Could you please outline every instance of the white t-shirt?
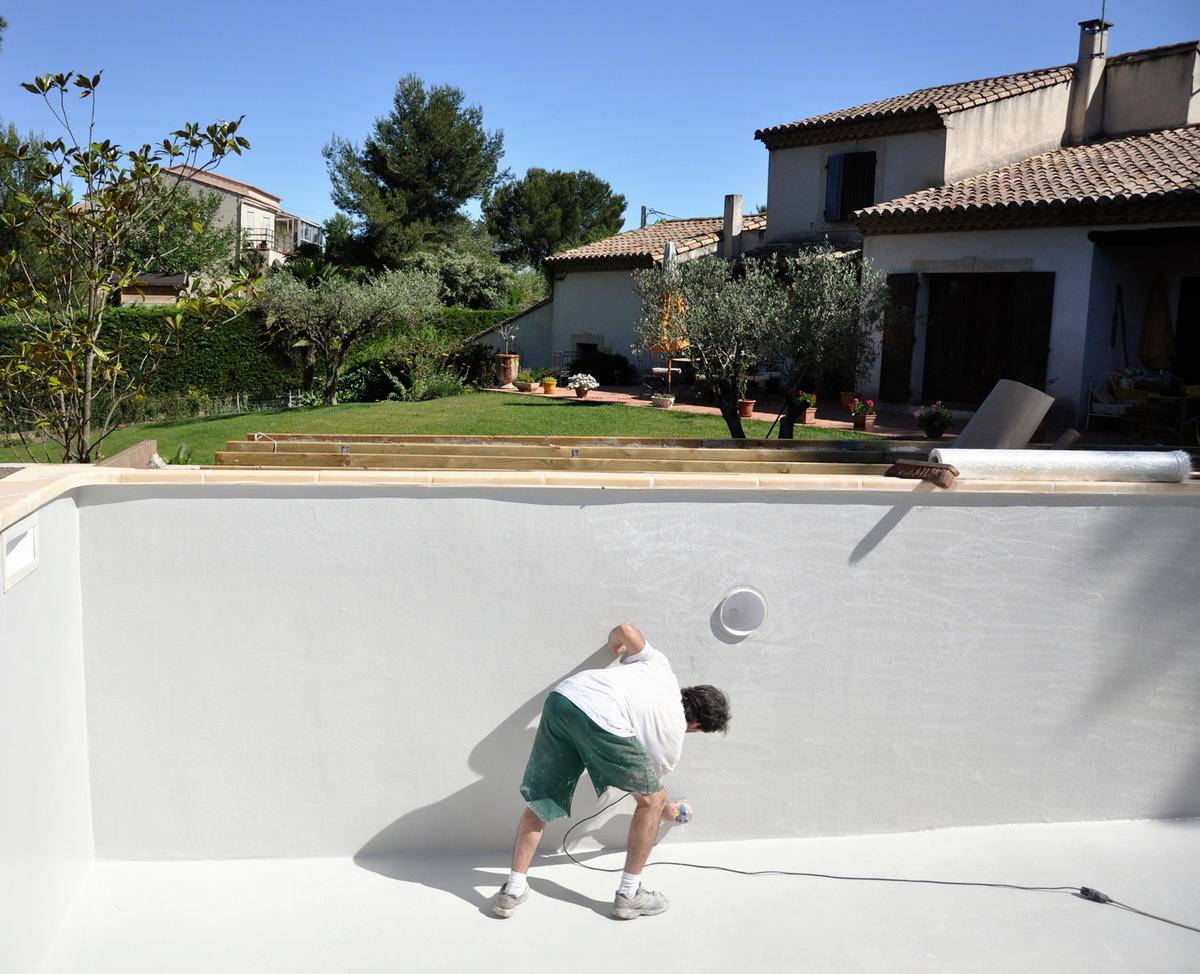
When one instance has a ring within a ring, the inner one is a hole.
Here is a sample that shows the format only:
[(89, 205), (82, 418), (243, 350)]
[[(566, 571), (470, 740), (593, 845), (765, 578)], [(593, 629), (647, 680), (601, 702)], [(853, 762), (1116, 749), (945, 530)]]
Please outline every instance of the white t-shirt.
[(615, 736), (638, 738), (660, 778), (672, 770), (679, 760), (687, 727), (678, 681), (666, 657), (647, 643), (641, 652), (623, 657), (606, 668), (581, 671), (561, 682), (555, 689), (582, 710), (594, 723)]

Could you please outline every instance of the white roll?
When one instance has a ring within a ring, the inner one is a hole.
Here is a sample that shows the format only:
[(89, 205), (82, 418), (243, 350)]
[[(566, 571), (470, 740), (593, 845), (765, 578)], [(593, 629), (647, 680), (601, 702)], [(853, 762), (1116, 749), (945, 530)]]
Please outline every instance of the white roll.
[(1113, 451), (949, 449), (934, 449), (930, 455), (930, 461), (954, 465), (962, 479), (1033, 481), (1140, 482), (1173, 483), (1186, 481), (1193, 470), (1188, 452)]

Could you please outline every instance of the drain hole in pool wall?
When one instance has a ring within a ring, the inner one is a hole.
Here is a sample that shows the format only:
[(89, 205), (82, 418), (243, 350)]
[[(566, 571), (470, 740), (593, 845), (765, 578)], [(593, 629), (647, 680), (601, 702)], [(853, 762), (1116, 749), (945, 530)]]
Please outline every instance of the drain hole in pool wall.
[(727, 594), (720, 604), (718, 615), (720, 625), (725, 634), (739, 640), (748, 637), (762, 626), (766, 617), (766, 603), (761, 593), (750, 587), (739, 587)]

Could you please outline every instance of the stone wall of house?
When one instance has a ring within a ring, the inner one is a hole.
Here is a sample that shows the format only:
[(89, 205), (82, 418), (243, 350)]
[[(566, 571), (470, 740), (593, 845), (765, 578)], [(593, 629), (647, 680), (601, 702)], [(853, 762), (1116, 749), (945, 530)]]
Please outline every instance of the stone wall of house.
[(1063, 141), (1070, 90), (1070, 83), (1063, 83), (956, 113), (947, 118), (945, 182), (949, 183), (1029, 156), (1059, 148)]
[(825, 219), (826, 161), (830, 155), (854, 151), (876, 151), (875, 200), (880, 202), (944, 183), (947, 131), (939, 129), (874, 139), (778, 149), (770, 152), (768, 178), (768, 211), (767, 242), (792, 239), (826, 231), (858, 237), (853, 222), (830, 222)]

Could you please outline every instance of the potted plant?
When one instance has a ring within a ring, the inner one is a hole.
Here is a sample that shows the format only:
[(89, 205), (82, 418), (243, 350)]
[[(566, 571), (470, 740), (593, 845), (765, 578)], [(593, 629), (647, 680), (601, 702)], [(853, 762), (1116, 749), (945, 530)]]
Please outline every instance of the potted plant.
[(849, 406), (853, 419), (853, 429), (865, 431), (873, 429), (875, 424), (876, 412), (874, 401), (870, 399), (862, 400), (856, 397), (852, 401)]
[(531, 372), (527, 370), (523, 370), (517, 374), (514, 381), (514, 385), (518, 391), (527, 392), (531, 391), (533, 384), (533, 376)]
[(673, 406), (675, 399), (674, 394), (670, 394), (663, 392), (656, 392), (651, 395), (651, 403), (653, 407), (669, 409)]
[(815, 421), (816, 413), (816, 404), (817, 398), (814, 392), (806, 392), (798, 389), (796, 393), (796, 402), (803, 406), (795, 421), (800, 424), (811, 424)]
[(592, 375), (584, 373), (578, 373), (569, 377), (568, 383), (568, 387), (574, 390), (577, 398), (585, 398), (590, 390), (598, 388), (599, 383)]
[(557, 385), (557, 376), (552, 372), (547, 372), (541, 376), (542, 389), (545, 394), (550, 395), (554, 395)]
[(497, 334), (503, 339), (505, 346), (505, 352), (496, 354), (495, 358), (497, 365), (497, 377), (502, 389), (515, 390), (514, 380), (519, 370), (519, 354), (511, 354), (511, 345), (519, 326), (511, 324), (497, 326)]
[(738, 412), (739, 417), (744, 418), (751, 418), (756, 401), (755, 399), (739, 398), (737, 402)]
[(931, 405), (925, 406), (912, 414), (928, 439), (939, 440), (954, 424), (954, 417), (940, 400)]

